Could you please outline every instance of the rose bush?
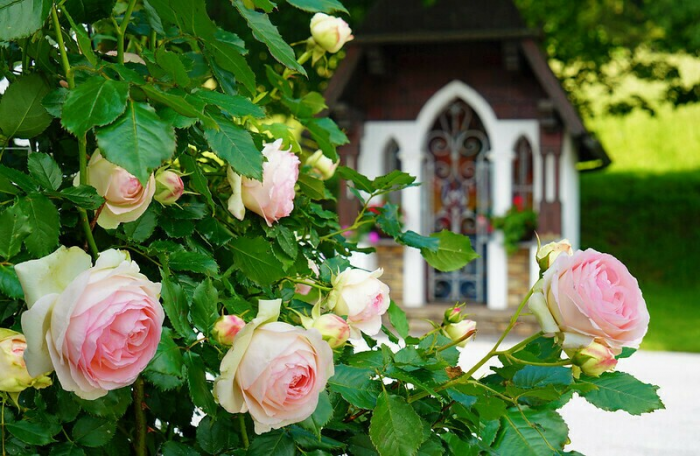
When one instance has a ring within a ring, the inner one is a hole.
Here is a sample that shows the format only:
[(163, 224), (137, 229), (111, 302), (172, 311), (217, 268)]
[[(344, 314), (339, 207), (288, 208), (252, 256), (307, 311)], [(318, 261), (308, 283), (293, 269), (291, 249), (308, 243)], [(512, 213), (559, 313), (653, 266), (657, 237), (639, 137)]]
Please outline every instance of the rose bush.
[(86, 399), (94, 399), (105, 395), (109, 391), (132, 384), (154, 355), (161, 335), (164, 314), (158, 299), (161, 284), (150, 282), (139, 270), (138, 265), (117, 249), (102, 252), (93, 267), (88, 267), (91, 258), (78, 248), (62, 248), (47, 257), (19, 264), (14, 267), (27, 297), (28, 310), (22, 314), (22, 328), (27, 339), (26, 362), (29, 375), (36, 376), (55, 370), (62, 387)]

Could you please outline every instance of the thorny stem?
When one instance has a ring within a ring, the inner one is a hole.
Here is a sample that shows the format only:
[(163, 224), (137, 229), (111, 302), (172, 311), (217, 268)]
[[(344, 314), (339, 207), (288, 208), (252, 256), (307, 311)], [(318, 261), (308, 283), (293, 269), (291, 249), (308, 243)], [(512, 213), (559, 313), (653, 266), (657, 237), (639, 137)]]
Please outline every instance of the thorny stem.
[(56, 34), (56, 41), (57, 41), (61, 57), (61, 60), (65, 75), (70, 89), (73, 89), (75, 85), (73, 76), (68, 59), (64, 43), (62, 33), (62, 29), (58, 17), (57, 11), (55, 6), (53, 6), (51, 12), (52, 20)]
[(245, 423), (245, 419), (244, 414), (239, 414), (238, 416), (240, 429), (243, 440), (243, 444), (245, 449), (247, 450), (249, 446), (249, 441)]
[(136, 433), (134, 445), (135, 453), (139, 456), (147, 456), (146, 441), (146, 432), (147, 430), (145, 413), (143, 409), (144, 395), (144, 381), (140, 376), (134, 384), (133, 396), (134, 398), (134, 409), (136, 425)]

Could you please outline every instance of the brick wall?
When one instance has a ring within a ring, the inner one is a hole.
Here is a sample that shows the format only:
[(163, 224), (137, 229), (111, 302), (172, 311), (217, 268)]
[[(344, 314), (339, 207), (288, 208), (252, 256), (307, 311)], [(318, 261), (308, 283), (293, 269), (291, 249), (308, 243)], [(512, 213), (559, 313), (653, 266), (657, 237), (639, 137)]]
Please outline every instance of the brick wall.
[(390, 296), (393, 301), (400, 305), (403, 301), (403, 251), (404, 247), (396, 244), (390, 240), (383, 240), (376, 246), (377, 266), (383, 268), (384, 272), (381, 278), (382, 281), (390, 287)]
[(508, 308), (516, 308), (520, 303), (529, 290), (532, 285), (530, 282), (530, 253), (529, 248), (522, 248), (508, 258)]

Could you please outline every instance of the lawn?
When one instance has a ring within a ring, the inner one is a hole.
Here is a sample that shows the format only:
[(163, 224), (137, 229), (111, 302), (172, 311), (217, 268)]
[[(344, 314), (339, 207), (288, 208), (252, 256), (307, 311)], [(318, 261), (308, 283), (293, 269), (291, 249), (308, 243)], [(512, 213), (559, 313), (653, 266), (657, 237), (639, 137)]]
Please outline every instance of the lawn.
[(655, 117), (640, 112), (621, 118), (603, 115), (587, 121), (589, 127), (595, 131), (613, 160), (613, 164), (605, 171), (583, 174), (581, 179), (582, 247), (591, 247), (613, 254), (622, 260), (639, 280), (651, 314), (651, 324), (642, 349), (700, 352), (700, 221), (700, 129), (696, 128), (700, 120), (700, 105), (676, 109), (662, 108)]

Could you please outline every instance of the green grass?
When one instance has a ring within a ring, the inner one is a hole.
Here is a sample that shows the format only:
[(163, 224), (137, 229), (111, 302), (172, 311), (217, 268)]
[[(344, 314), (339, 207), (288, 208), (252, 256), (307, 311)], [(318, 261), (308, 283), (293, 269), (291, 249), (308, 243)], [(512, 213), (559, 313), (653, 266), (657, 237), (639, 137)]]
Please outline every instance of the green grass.
[(653, 350), (700, 352), (700, 235), (700, 106), (689, 106), (674, 110), (667, 108), (660, 109), (656, 118), (640, 111), (625, 117), (600, 116), (586, 122), (601, 140), (613, 161), (609, 168), (601, 172), (588, 173), (581, 176), (581, 226), (582, 248), (590, 247), (613, 254), (626, 264), (639, 281), (651, 314), (651, 325), (641, 348)]

